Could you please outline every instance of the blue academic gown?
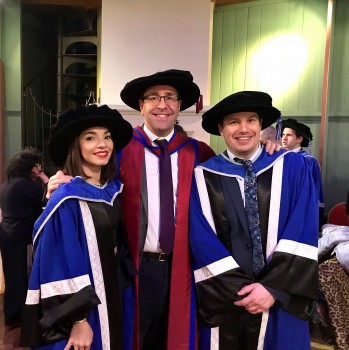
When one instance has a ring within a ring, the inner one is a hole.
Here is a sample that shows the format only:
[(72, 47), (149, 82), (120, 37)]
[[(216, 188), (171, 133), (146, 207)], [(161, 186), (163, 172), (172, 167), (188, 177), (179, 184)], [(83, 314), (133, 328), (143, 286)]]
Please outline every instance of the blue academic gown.
[(307, 163), (310, 169), (317, 191), (318, 196), (319, 214), (319, 231), (321, 230), (321, 226), (325, 223), (324, 214), (324, 199), (322, 182), (321, 175), (321, 171), (319, 163), (317, 159), (312, 156), (312, 155), (302, 149), (297, 153), (305, 157)]
[[(241, 350), (267, 349), (272, 350), (301, 350), (310, 349), (310, 341), (308, 323), (308, 309), (316, 297), (317, 281), (317, 229), (318, 211), (316, 190), (308, 167), (303, 158), (294, 153), (281, 151), (270, 156), (263, 150), (253, 165), (257, 178), (263, 249), (266, 266), (256, 277), (252, 270), (252, 252), (244, 206), (237, 178), (244, 178), (246, 172), (242, 166), (230, 160), (226, 154), (221, 154), (196, 167), (190, 205), (190, 241), (195, 281), (198, 298), (199, 323), (201, 327), (200, 349)], [(234, 306), (233, 302), (239, 299), (236, 293), (244, 286), (258, 281), (278, 299), (269, 310), (257, 315), (251, 315), (244, 308)]]
[(102, 187), (91, 185), (80, 177), (76, 177), (69, 183), (61, 186), (54, 192), (43, 213), (35, 223), (33, 237), (35, 253), (25, 308), (21, 343), (26, 346), (48, 350), (63, 349), (67, 342), (73, 322), (86, 317), (93, 331), (93, 342), (90, 348), (94, 350), (122, 349), (121, 297), (117, 279), (118, 270), (115, 258), (115, 248), (121, 240), (123, 232), (118, 198), (123, 186), (118, 180), (110, 181)]

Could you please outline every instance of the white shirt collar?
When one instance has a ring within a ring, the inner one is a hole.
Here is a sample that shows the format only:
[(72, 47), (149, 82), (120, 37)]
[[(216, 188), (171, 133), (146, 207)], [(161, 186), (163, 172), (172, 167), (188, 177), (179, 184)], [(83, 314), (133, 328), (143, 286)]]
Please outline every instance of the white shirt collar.
[[(262, 151), (262, 147), (260, 143), (258, 143), (258, 147), (257, 149), (252, 155), (249, 159), (250, 160), (253, 162), (258, 158)], [(237, 156), (228, 149), (227, 148), (227, 152), (230, 159), (232, 160), (236, 157), (239, 158), (241, 158)]]
[(301, 150), (301, 146), (300, 146), (296, 148), (290, 151), (294, 152), (299, 152)]
[(174, 129), (165, 137), (160, 137), (155, 134), (149, 130), (146, 126), (145, 124), (143, 127), (143, 129), (144, 131), (149, 138), (152, 142), (153, 144), (155, 139), (166, 139), (169, 143), (169, 141), (172, 137), (174, 133)]

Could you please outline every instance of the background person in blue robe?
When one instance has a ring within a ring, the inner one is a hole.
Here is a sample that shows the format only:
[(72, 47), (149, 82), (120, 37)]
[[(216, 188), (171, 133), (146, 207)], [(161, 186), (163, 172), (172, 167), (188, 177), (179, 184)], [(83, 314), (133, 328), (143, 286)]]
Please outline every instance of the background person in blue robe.
[[(280, 112), (272, 106), (272, 99), (267, 93), (247, 91), (230, 95), (203, 114), (202, 126), (209, 133), (223, 136), (228, 150), (195, 167), (190, 207), (190, 241), (195, 281), (197, 291), (201, 349), (246, 350), (264, 349), (275, 350), (311, 349), (308, 323), (309, 309), (317, 295), (317, 225), (318, 215), (316, 190), (304, 158), (292, 152), (279, 151), (269, 156), (259, 142), (260, 130), (273, 123), (279, 116)], [(245, 169), (235, 158), (253, 161), (253, 169), (257, 176), (257, 208), (259, 223), (263, 266), (259, 271), (254, 270), (253, 245), (244, 206), (246, 198), (244, 190)]]
[(122, 326), (121, 289), (117, 279), (121, 267), (117, 263), (115, 253), (119, 256), (127, 254), (125, 233), (123, 229), (119, 199), (123, 186), (115, 177), (116, 171), (116, 159), (115, 152), (123, 148), (132, 139), (132, 127), (117, 111), (105, 106), (90, 105), (63, 113), (58, 120), (49, 143), (49, 154), (53, 162), (67, 173), (74, 177), (70, 182), (59, 187), (52, 196), (43, 213), (35, 224), (33, 237), (35, 254), (26, 302), (21, 339), (22, 345), (42, 349), (107, 350), (122, 349)]
[(310, 168), (312, 176), (316, 186), (318, 195), (319, 215), (319, 232), (322, 226), (325, 222), (324, 211), (324, 200), (320, 166), (318, 160), (309, 153), (304, 150), (303, 147), (310, 147), (313, 136), (310, 129), (307, 125), (303, 124), (292, 118), (282, 121), (282, 132), (281, 143), (283, 148), (289, 151), (295, 152), (305, 157), (307, 163)]

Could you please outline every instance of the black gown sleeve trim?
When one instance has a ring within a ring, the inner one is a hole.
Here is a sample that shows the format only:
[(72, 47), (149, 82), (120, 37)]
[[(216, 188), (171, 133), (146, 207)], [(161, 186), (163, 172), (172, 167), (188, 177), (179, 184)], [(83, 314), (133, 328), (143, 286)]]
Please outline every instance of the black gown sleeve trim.
[(80, 319), (90, 311), (94, 307), (101, 303), (92, 286), (87, 286), (77, 293), (61, 296), (56, 296), (41, 300), (41, 304), (30, 305), (26, 305), (23, 315), (22, 323), (26, 325), (22, 329), (20, 342), (21, 346), (32, 347), (37, 347), (69, 337), (72, 325), (75, 321)]
[(242, 288), (247, 285), (251, 284), (252, 280), (239, 269), (235, 269), (219, 274), (219, 275), (203, 281), (196, 284), (197, 292), (199, 303), (198, 302), (199, 323), (206, 326), (215, 327), (226, 323), (235, 318), (239, 318), (241, 314), (240, 310), (243, 310), (243, 308), (235, 306), (234, 302), (242, 299), (243, 298), (236, 293)]

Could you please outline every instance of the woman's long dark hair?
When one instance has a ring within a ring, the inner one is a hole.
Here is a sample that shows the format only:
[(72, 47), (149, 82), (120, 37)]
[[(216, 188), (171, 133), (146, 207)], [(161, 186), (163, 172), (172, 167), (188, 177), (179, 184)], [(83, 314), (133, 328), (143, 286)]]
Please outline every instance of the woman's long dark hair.
[(41, 164), (42, 160), (42, 155), (36, 148), (29, 147), (13, 155), (10, 160), (6, 169), (6, 178), (8, 179), (16, 177), (23, 177), (30, 178), (31, 176), (32, 168), (37, 164)]

